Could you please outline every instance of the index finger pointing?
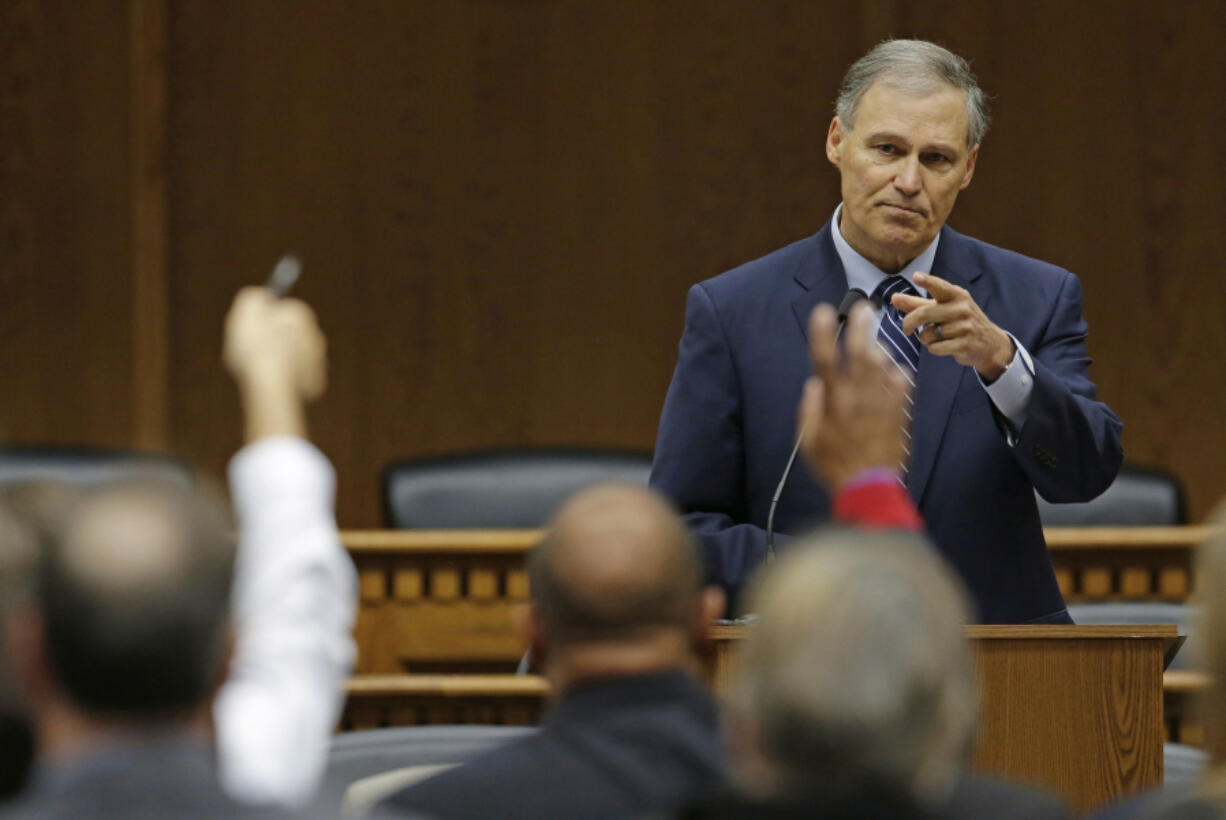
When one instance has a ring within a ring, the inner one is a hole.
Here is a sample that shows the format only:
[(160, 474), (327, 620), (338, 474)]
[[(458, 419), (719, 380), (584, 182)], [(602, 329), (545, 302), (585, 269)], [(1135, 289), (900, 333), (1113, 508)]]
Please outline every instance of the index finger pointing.
[(915, 283), (921, 286), (926, 290), (939, 302), (951, 301), (961, 296), (963, 289), (939, 277), (930, 274), (916, 273), (914, 277)]

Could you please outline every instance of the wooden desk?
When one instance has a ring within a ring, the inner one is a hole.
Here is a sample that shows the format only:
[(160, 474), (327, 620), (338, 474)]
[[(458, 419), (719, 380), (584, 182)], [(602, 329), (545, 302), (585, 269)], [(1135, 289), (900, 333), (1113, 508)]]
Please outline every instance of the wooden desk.
[[(355, 633), (359, 648), (358, 673), (378, 674), (511, 671), (525, 648), (513, 624), (512, 609), (528, 600), (529, 588), (523, 559), (542, 534), (534, 530), (372, 531), (343, 531), (342, 538), (354, 558), (360, 576), (360, 609)], [(1192, 591), (1191, 560), (1193, 547), (1210, 533), (1207, 527), (1168, 528), (1048, 528), (1046, 535), (1060, 587), (1068, 601), (1107, 600), (1182, 600)]]

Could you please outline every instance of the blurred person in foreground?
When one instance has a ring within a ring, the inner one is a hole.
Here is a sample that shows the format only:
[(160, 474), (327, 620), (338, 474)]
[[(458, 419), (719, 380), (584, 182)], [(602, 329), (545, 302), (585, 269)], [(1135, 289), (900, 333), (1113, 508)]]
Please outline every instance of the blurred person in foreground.
[(231, 482), (239, 519), (240, 545), (236, 560), (225, 511), (205, 494), (173, 483), (134, 479), (99, 485), (73, 503), (39, 554), (34, 599), (23, 617), (10, 620), (9, 635), (38, 739), (38, 767), (29, 790), (6, 816), (25, 818), (92, 817), (280, 817), (287, 812), (243, 803), (302, 803), (314, 790), (340, 703), (339, 686), (352, 661), (353, 569), (338, 541), (331, 511), (333, 480), (328, 461), (306, 443), (303, 402), (321, 394), (325, 380), (323, 339), (307, 306), (251, 288), (240, 294), (227, 321), (225, 360), (241, 387), (248, 443), (231, 464)]
[(935, 809), (951, 792), (974, 735), (976, 696), (968, 648), (961, 629), (970, 614), (965, 593), (921, 537), (909, 534), (832, 531), (797, 544), (753, 583), (749, 600), (758, 620), (735, 660), (728, 698), (728, 736), (737, 791), (681, 814), (687, 818), (729, 817), (920, 818), (937, 816)]
[(962, 631), (971, 613), (967, 591), (925, 538), (912, 533), (830, 530), (805, 538), (755, 580), (748, 599), (757, 615), (753, 631), (739, 651), (731, 678), (726, 721), (735, 790), (692, 806), (677, 816), (691, 818), (1013, 818), (1056, 820), (1069, 817), (1057, 801), (1040, 792), (966, 772), (976, 724), (977, 695), (969, 648)]
[(3, 626), (14, 607), (21, 605), (28, 600), (30, 583), (37, 554), (36, 538), (12, 508), (6, 493), (0, 500), (0, 801), (8, 800), (20, 792), (24, 785), (34, 756), (34, 741), (32, 727), (11, 666), (7, 631)]
[(540, 731), (397, 793), (380, 805), (379, 813), (444, 818), (575, 818), (620, 817), (673, 807), (719, 785), (724, 773), (716, 706), (701, 683), (700, 649), (723, 601), (717, 590), (703, 590), (697, 549), (677, 514), (662, 500), (643, 488), (626, 485), (599, 485), (574, 495), (559, 511), (528, 561), (533, 600), (527, 626), (533, 653), (556, 698)]
[(30, 716), (12, 662), (13, 657), (7, 626), (11, 618), (31, 605), (41, 545), (50, 539), (62, 521), (63, 516), (77, 497), (76, 489), (60, 482), (37, 480), (5, 486), (0, 494), (0, 803), (10, 800), (24, 789), (35, 757), (34, 734)]
[[(700, 681), (708, 629), (725, 603), (718, 588), (704, 588), (698, 551), (680, 516), (658, 496), (639, 488), (607, 484), (578, 493), (564, 505), (528, 561), (533, 601), (528, 623), (531, 646), (557, 699), (538, 734), (503, 746), (468, 763), (396, 793), (379, 807), (379, 813), (441, 818), (625, 817), (672, 809), (722, 787), (724, 759), (715, 704)], [(836, 349), (837, 319), (828, 305), (813, 315), (814, 365), (822, 376), (811, 381), (801, 415), (805, 425), (803, 451), (836, 492), (835, 512), (846, 520), (917, 529), (921, 524), (893, 468), (901, 456), (901, 399), (907, 387), (872, 351), (868, 330), (872, 314), (866, 308), (852, 317), (844, 362)]]

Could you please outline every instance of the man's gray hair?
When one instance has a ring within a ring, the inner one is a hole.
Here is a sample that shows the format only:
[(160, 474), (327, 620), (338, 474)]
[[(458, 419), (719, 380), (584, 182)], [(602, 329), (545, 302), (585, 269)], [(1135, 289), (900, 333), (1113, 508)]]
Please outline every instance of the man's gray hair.
[(758, 614), (754, 629), (735, 662), (728, 695), (734, 717), (754, 726), (760, 754), (770, 773), (770, 787), (782, 791), (801, 789), (818, 775), (845, 783), (892, 783), (925, 799), (941, 799), (969, 754), (977, 715), (977, 688), (963, 628), (969, 617), (969, 599), (959, 581), (924, 538), (904, 533), (828, 530), (797, 544), (757, 579), (750, 594), (750, 610)]
[(836, 102), (835, 113), (845, 130), (851, 130), (861, 100), (873, 83), (879, 80), (918, 95), (931, 94), (945, 85), (965, 92), (968, 128), (967, 145), (973, 147), (981, 143), (987, 132), (990, 120), (987, 98), (965, 59), (936, 44), (921, 40), (896, 39), (883, 41), (854, 63), (845, 74)]
[[(1203, 665), (1204, 671), (1209, 673), (1212, 683), (1201, 703), (1201, 716), (1205, 729), (1205, 747), (1217, 767), (1226, 760), (1226, 501), (1222, 501), (1206, 521), (1211, 527), (1209, 536), (1196, 552), (1195, 571), (1198, 586), (1196, 598), (1198, 605), (1198, 636), (1202, 636), (1199, 646), (1202, 656), (1194, 659)], [(1226, 786), (1220, 777), (1214, 777), (1214, 782), (1217, 792), (1226, 792)], [(1216, 794), (1219, 799), (1226, 798), (1226, 793)]]

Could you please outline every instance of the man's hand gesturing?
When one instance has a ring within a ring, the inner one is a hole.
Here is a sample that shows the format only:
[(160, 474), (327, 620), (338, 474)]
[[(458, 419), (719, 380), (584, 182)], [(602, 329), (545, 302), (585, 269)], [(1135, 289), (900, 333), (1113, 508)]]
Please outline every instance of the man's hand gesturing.
[(807, 380), (798, 416), (798, 426), (802, 428), (801, 449), (807, 462), (833, 493), (855, 475), (870, 468), (885, 468), (898, 472), (906, 462), (909, 448), (904, 443), (904, 427), (908, 422), (904, 409), (911, 384), (875, 342), (873, 331), (874, 313), (867, 305), (861, 304), (853, 310), (844, 331), (842, 356), (837, 339), (837, 313), (829, 304), (816, 307), (809, 322), (810, 350), (816, 374)]
[(986, 316), (966, 290), (935, 276), (917, 273), (914, 282), (929, 292), (933, 298), (925, 298), (904, 294), (894, 294), (892, 304), (905, 314), (902, 331), (909, 335), (924, 326), (917, 337), (933, 355), (952, 355), (959, 364), (975, 368), (984, 381), (991, 383), (1001, 376), (1014, 357), (1015, 347), (1012, 338)]
[(247, 287), (238, 293), (226, 319), (223, 361), (239, 386), (245, 412), (247, 441), (273, 435), (306, 436), (303, 404), (321, 396), (326, 388), (326, 340), (310, 307), (297, 299), (277, 299), (267, 288)]

